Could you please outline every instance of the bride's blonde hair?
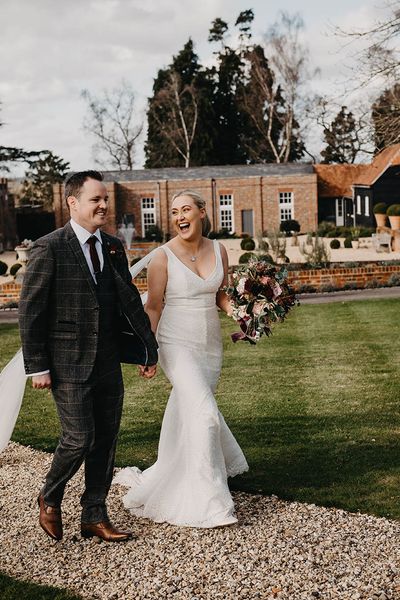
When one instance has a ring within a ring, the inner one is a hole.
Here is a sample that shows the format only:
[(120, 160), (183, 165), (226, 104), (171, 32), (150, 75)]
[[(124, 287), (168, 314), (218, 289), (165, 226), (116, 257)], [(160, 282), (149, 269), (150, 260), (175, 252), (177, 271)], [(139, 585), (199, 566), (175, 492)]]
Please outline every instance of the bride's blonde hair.
[(201, 195), (196, 192), (192, 190), (184, 190), (175, 194), (172, 198), (172, 202), (177, 198), (183, 196), (188, 196), (192, 199), (195, 204), (199, 209), (203, 209), (205, 211), (205, 215), (202, 221), (202, 235), (207, 237), (211, 230), (211, 223), (207, 214), (206, 209), (206, 204), (205, 200), (201, 196)]

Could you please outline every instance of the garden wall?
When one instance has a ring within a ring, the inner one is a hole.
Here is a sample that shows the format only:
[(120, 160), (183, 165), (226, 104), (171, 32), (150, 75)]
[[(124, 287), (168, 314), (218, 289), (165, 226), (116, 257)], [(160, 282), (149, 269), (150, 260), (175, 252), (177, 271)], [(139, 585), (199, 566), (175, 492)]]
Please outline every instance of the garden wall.
[[(290, 270), (288, 274), (288, 283), (298, 292), (307, 291), (307, 288), (313, 288), (317, 291), (326, 291), (330, 288), (342, 289), (351, 288), (378, 287), (389, 285), (391, 276), (398, 275), (400, 279), (400, 265), (394, 264), (369, 264), (365, 266), (347, 267), (337, 267), (321, 269), (306, 269)], [(9, 282), (0, 285), (0, 307), (12, 302), (18, 302), (21, 286), (20, 282)], [(145, 276), (135, 278), (135, 284), (141, 293), (147, 290), (147, 280)]]
[(301, 269), (288, 272), (288, 282), (294, 288), (296, 292), (301, 292), (304, 286), (311, 286), (317, 290), (323, 290), (324, 286), (331, 286), (340, 289), (346, 288), (347, 286), (356, 288), (373, 287), (376, 282), (375, 287), (383, 286), (387, 285), (392, 275), (396, 274), (400, 274), (400, 265), (393, 265), (369, 264), (365, 266), (347, 267), (341, 267), (317, 269)]

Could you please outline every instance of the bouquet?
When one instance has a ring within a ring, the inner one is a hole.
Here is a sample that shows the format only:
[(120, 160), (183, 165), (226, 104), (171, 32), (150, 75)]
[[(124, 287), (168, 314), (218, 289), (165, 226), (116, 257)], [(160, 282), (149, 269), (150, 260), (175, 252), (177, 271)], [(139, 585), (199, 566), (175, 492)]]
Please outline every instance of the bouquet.
[(233, 305), (233, 312), (232, 316), (239, 324), (241, 331), (232, 334), (232, 339), (234, 343), (240, 340), (247, 341), (251, 344), (255, 344), (264, 334), (268, 336), (272, 333), (271, 324), (275, 322), (282, 322), (291, 308), (296, 304), (295, 296), (286, 282), (287, 274), (287, 269), (283, 266), (279, 268), (264, 261), (254, 259), (250, 259), (249, 263), (244, 267), (233, 273), (231, 285), (224, 289), (231, 300)]

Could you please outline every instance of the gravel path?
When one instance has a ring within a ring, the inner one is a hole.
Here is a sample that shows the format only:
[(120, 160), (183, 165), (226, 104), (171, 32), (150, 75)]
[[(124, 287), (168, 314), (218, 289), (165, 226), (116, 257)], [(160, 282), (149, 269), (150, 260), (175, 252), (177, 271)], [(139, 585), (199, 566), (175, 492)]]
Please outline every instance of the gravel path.
[(52, 542), (37, 525), (36, 495), (52, 456), (11, 442), (0, 456), (0, 570), (19, 578), (67, 588), (89, 599), (154, 600), (206, 600), (229, 599), (327, 600), (339, 598), (344, 600), (363, 599), (383, 600), (400, 598), (400, 523), (366, 515), (350, 514), (340, 510), (282, 501), (276, 498), (240, 493), (234, 494), (240, 525), (225, 528), (202, 530), (154, 524), (134, 518), (125, 512), (119, 500), (123, 492), (118, 486), (113, 487), (109, 498), (110, 516), (117, 525), (133, 528), (139, 539), (121, 545), (81, 539), (79, 532), (79, 492), (82, 487), (82, 473), (75, 477), (68, 487), (64, 504), (65, 539), (59, 543)]

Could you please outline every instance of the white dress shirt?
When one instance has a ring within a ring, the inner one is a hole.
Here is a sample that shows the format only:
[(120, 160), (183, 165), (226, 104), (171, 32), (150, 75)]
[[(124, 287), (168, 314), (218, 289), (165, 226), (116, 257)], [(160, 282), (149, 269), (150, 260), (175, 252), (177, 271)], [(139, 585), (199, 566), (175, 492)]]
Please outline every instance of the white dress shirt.
[[(104, 260), (102, 249), (102, 241), (99, 228), (93, 233), (90, 232), (77, 223), (71, 218), (70, 224), (79, 241), (91, 274), (96, 284), (97, 283), (90, 255), (90, 249), (87, 241), (93, 234), (97, 239), (95, 247), (99, 257), (101, 271), (103, 270)], [(49, 369), (44, 371), (28, 375), (31, 377), (43, 375), (49, 373)]]

